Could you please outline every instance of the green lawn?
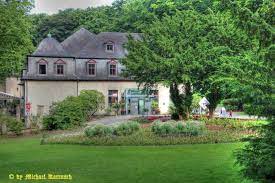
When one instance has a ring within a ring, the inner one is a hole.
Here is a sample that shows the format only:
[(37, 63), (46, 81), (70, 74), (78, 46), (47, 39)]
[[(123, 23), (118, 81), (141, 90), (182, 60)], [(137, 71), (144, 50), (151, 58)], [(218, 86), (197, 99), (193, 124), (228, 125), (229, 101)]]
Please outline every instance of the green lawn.
[[(232, 155), (233, 150), (244, 145), (240, 143), (222, 144), (207, 144), (172, 146), (137, 146), (123, 147), (115, 146), (111, 147), (68, 145), (39, 145), (39, 138), (33, 138), (5, 139), (0, 139), (0, 183), (15, 182), (46, 182), (44, 181), (13, 181), (8, 179), (8, 175), (12, 173), (24, 174), (29, 173), (45, 174), (49, 173), (64, 174), (71, 174), (74, 180), (65, 182), (88, 183), (132, 183), (137, 182), (141, 183), (145, 182), (152, 183), (216, 183), (237, 183), (244, 182), (238, 174), (237, 168), (233, 166), (234, 164), (234, 159)], [(60, 181), (47, 181), (50, 182), (62, 182)]]

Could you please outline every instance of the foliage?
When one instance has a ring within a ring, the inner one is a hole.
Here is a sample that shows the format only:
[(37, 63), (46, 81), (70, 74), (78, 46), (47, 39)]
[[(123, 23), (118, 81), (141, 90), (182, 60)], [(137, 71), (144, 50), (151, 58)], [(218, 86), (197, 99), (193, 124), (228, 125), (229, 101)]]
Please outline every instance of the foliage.
[(111, 32), (118, 31), (118, 27), (116, 25), (120, 16), (119, 12), (119, 5), (117, 4), (118, 7), (110, 6), (90, 7), (84, 10), (80, 9), (68, 9), (60, 11), (56, 14), (51, 15), (41, 14), (30, 15), (30, 19), (31, 19), (33, 26), (32, 28), (33, 40), (34, 45), (38, 45), (39, 42), (47, 36), (47, 34), (51, 33), (52, 37), (56, 38), (59, 42), (63, 41), (72, 34), (76, 31), (81, 28), (85, 28), (90, 31), (96, 34), (102, 32)]
[(24, 128), (24, 123), (21, 121), (19, 121), (14, 117), (2, 114), (0, 114), (0, 124), (3, 123), (5, 123), (7, 126), (9, 131), (10, 131), (16, 134), (16, 135), (20, 135), (22, 134), (23, 126)]
[(66, 129), (71, 128), (74, 126), (79, 126), (85, 122), (87, 118), (86, 113), (85, 115), (86, 110), (84, 107), (82, 102), (79, 97), (76, 97), (70, 96), (66, 98), (63, 101), (52, 104), (49, 114), (50, 115), (43, 118), (43, 122), (44, 128), (49, 130), (60, 129)]
[(258, 130), (258, 128), (264, 125), (268, 124), (268, 121), (264, 120), (242, 120), (225, 118), (221, 119), (217, 118), (212, 118), (214, 119), (204, 119), (205, 124), (208, 125), (218, 125), (228, 129), (241, 130)]
[(79, 97), (82, 102), (83, 105), (86, 111), (85, 113), (87, 113), (90, 119), (96, 112), (97, 112), (104, 109), (105, 105), (105, 99), (103, 94), (102, 93), (95, 90), (82, 90), (80, 93)]
[(210, 131), (201, 135), (196, 136), (192, 135), (184, 136), (186, 135), (169, 135), (161, 136), (153, 133), (150, 128), (142, 128), (142, 129), (130, 135), (124, 136), (125, 135), (119, 136), (113, 136), (93, 137), (89, 137), (89, 138), (82, 134), (78, 135), (65, 136), (61, 135), (57, 135), (48, 137), (43, 140), (44, 144), (80, 144), (87, 145), (110, 146), (136, 146), (157, 145), (171, 145), (194, 144), (202, 144), (221, 143), (238, 142), (248, 135), (246, 135), (237, 131), (228, 130), (218, 131)]
[(202, 97), (197, 93), (195, 93), (194, 95), (193, 93), (193, 98), (192, 102), (191, 107), (190, 107), (192, 112), (195, 112), (200, 108), (199, 103), (201, 101)]
[(272, 182), (274, 179), (274, 152), (274, 139), (275, 123), (274, 119), (275, 113), (274, 106), (274, 94), (271, 92), (274, 91), (274, 77), (270, 77), (274, 74), (274, 55), (275, 51), (274, 40), (274, 17), (274, 2), (267, 0), (260, 1), (248, 0), (244, 1), (222, 1), (219, 5), (220, 10), (229, 12), (233, 17), (241, 29), (248, 35), (250, 39), (255, 45), (242, 55), (235, 56), (235, 60), (240, 61), (241, 70), (236, 70), (232, 67), (225, 67), (224, 70), (231, 70), (231, 76), (227, 77), (230, 82), (227, 82), (228, 88), (235, 88), (227, 91), (232, 95), (241, 97), (250, 114), (268, 117), (271, 123), (262, 128), (258, 137), (251, 138), (248, 145), (243, 149), (238, 151), (237, 156), (237, 163), (243, 167), (242, 171), (244, 176), (253, 180), (263, 182)]
[(99, 125), (94, 125), (96, 126), (86, 128), (85, 131), (84, 130), (86, 136), (88, 137), (92, 137), (99, 136), (99, 137), (112, 135), (113, 133), (113, 128), (110, 126), (109, 126), (98, 124)]
[(66, 129), (71, 128), (75, 126), (80, 126), (90, 118), (94, 113), (103, 108), (104, 104), (104, 95), (99, 92), (93, 90), (89, 91), (87, 90), (83, 90), (80, 95), (76, 97), (72, 96), (70, 96), (64, 99), (64, 100), (53, 104), (51, 107), (49, 115), (43, 118), (43, 122), (44, 128), (49, 130), (60, 129)]
[(233, 98), (229, 99), (226, 99), (222, 101), (223, 106), (227, 109), (225, 110), (229, 110), (238, 111), (243, 109), (243, 104), (241, 100), (237, 98)]
[(234, 153), (237, 159), (237, 163), (242, 166), (242, 173), (246, 176), (252, 179), (262, 182), (273, 182), (275, 179), (275, 124), (273, 120), (273, 122), (264, 127), (260, 136), (258, 137), (251, 138), (249, 142), (244, 149), (240, 149)]
[(165, 122), (155, 121), (152, 126), (151, 128), (152, 132), (158, 135), (163, 136), (179, 135), (190, 136), (197, 136), (202, 134), (205, 130), (204, 124), (200, 122), (198, 122), (188, 121), (184, 123), (182, 122), (169, 121)]
[(115, 127), (114, 132), (115, 135), (122, 136), (130, 135), (140, 130), (140, 124), (138, 122), (134, 121), (129, 121), (131, 122), (123, 123), (122, 123)]
[(99, 124), (85, 129), (85, 135), (88, 137), (93, 137), (100, 136), (98, 137), (115, 136), (128, 136), (140, 130), (140, 126), (138, 122), (134, 121), (130, 121), (128, 122), (118, 124), (120, 125), (114, 126), (110, 126)]
[(63, 41), (75, 31), (78, 29), (79, 25), (79, 20), (82, 10), (79, 10), (67, 9), (63, 11), (59, 11), (59, 13), (51, 15), (41, 14), (34, 15), (30, 15), (30, 21), (31, 19), (33, 25), (32, 29), (33, 33), (33, 41), (34, 45), (38, 45), (38, 44), (42, 39), (46, 38), (49, 33), (56, 39), (59, 41)]
[(0, 23), (1, 21), (0, 28), (0, 81), (3, 80), (7, 77), (13, 75), (19, 75), (20, 72), (24, 64), (25, 57), (33, 48), (31, 40), (30, 29), (31, 25), (27, 18), (27, 14), (32, 6), (31, 1), (27, 0), (23, 0), (19, 1), (15, 0), (11, 0), (9, 1), (0, 1)]

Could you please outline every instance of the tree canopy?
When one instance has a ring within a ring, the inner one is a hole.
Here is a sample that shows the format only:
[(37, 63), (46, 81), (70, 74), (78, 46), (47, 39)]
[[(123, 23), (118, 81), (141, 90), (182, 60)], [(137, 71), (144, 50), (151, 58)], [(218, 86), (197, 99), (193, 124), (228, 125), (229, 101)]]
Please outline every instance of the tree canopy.
[(30, 31), (31, 25), (28, 19), (27, 15), (32, 6), (31, 2), (27, 0), (18, 1), (14, 0), (8, 1), (0, 1), (0, 23), (1, 21), (0, 28), (0, 82), (7, 77), (13, 75), (17, 75), (21, 70), (26, 56), (33, 48), (31, 40), (31, 36)]

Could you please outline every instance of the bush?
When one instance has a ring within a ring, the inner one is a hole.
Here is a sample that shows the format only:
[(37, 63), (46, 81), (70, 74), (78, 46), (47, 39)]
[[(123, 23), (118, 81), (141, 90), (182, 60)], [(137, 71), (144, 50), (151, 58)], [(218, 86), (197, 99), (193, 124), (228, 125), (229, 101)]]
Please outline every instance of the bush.
[(122, 123), (115, 127), (114, 132), (115, 135), (122, 136), (130, 135), (134, 133), (140, 129), (140, 126), (138, 122), (134, 121), (129, 121), (131, 122), (123, 123)]
[(130, 135), (140, 130), (140, 126), (138, 122), (134, 121), (129, 121), (131, 122), (123, 123), (122, 123), (116, 126), (108, 126), (100, 124), (95, 126), (86, 128), (85, 131), (85, 135), (88, 137), (96, 137), (96, 136), (100, 137), (111, 136), (111, 135), (124, 136)]
[(237, 163), (241, 166), (243, 175), (257, 182), (273, 183), (275, 179), (275, 123), (275, 119), (263, 127), (262, 128), (257, 136), (249, 138), (249, 143), (247, 143), (243, 149), (240, 149), (235, 152), (235, 155), (237, 159)]
[(151, 128), (151, 131), (156, 134), (161, 136), (176, 135), (192, 136), (196, 136), (201, 134), (205, 131), (205, 127), (204, 123), (194, 122), (185, 122), (187, 123), (171, 121), (165, 122), (155, 121)]
[(229, 119), (225, 119), (213, 118), (211, 119), (204, 119), (205, 123), (208, 125), (216, 125), (223, 126), (225, 128), (237, 130), (241, 130), (256, 129), (261, 126), (268, 123), (264, 120), (245, 120)]
[(71, 96), (66, 98), (65, 99), (65, 100), (53, 104), (50, 110), (49, 116), (44, 117), (43, 122), (44, 128), (49, 130), (60, 129), (66, 129), (70, 128), (74, 126), (79, 126), (85, 122), (87, 118), (87, 116), (85, 113), (86, 109), (84, 107), (80, 98)]
[(22, 133), (22, 132), (24, 125), (22, 121), (20, 121), (16, 120), (16, 118), (6, 115), (2, 115), (2, 113), (0, 116), (0, 120), (1, 122), (6, 124), (8, 128), (8, 130), (16, 134), (17, 135), (23, 134)]
[(81, 101), (86, 113), (87, 113), (88, 117), (90, 117), (96, 113), (97, 112), (104, 109), (105, 105), (105, 101), (104, 96), (102, 93), (95, 90), (82, 90), (80, 93), (79, 97)]
[(104, 95), (99, 92), (93, 90), (89, 91), (88, 90), (84, 90), (83, 92), (82, 90), (80, 95), (76, 97), (72, 96), (67, 97), (63, 101), (55, 103), (52, 105), (48, 116), (43, 117), (43, 124), (44, 128), (49, 130), (62, 129), (67, 129), (76, 126), (81, 126), (87, 120), (96, 112), (104, 107)]
[(132, 135), (126, 136), (115, 136), (115, 139), (113, 136), (93, 137), (88, 137), (81, 134), (75, 135), (57, 135), (45, 137), (41, 140), (41, 144), (77, 144), (88, 145), (111, 146), (131, 146), (144, 145), (142, 146), (151, 145), (172, 145), (191, 144), (214, 143), (238, 142), (246, 135), (236, 131), (209, 131), (209, 132), (199, 136), (185, 136), (181, 135), (173, 136), (160, 136), (153, 133), (148, 128), (143, 128)]
[(99, 125), (94, 125), (96, 126), (86, 128), (84, 132), (87, 137), (94, 137), (99, 136), (97, 137), (109, 136), (113, 134), (113, 128), (110, 126), (109, 126), (98, 124)]

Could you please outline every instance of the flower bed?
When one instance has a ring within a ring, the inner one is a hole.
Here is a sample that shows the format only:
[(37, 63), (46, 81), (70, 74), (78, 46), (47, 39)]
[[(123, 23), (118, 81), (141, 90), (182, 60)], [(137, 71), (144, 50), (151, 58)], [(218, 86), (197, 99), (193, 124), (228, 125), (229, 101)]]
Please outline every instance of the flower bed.
[(116, 136), (94, 137), (88, 137), (83, 134), (74, 135), (66, 136), (61, 135), (48, 137), (42, 139), (41, 144), (77, 144), (86, 145), (109, 146), (136, 146), (157, 145), (170, 145), (191, 144), (214, 143), (221, 143), (236, 142), (240, 141), (244, 137), (246, 137), (246, 134), (240, 133), (236, 131), (227, 131), (209, 132), (203, 135), (195, 136), (165, 136), (165, 137), (157, 135), (151, 132), (149, 128), (145, 129), (140, 129), (138, 132), (128, 136)]
[(148, 123), (151, 125), (141, 129), (140, 126), (135, 120), (134, 122), (122, 123), (116, 126), (108, 126), (96, 125), (93, 127), (87, 128), (92, 131), (80, 134), (70, 135), (59, 135), (44, 137), (41, 142), (43, 144), (71, 144), (94, 145), (112, 146), (113, 145), (123, 145), (127, 146), (132, 145), (174, 145), (185, 144), (208, 143), (218, 143), (237, 142), (248, 136), (253, 136), (257, 135), (257, 131), (248, 129), (247, 126), (257, 126), (266, 122), (265, 121), (257, 122), (253, 121), (245, 126), (239, 124), (238, 128), (232, 128), (232, 124), (228, 126), (227, 122), (209, 121), (205, 123), (198, 121), (179, 122), (173, 121), (163, 122), (157, 121), (153, 123)]

